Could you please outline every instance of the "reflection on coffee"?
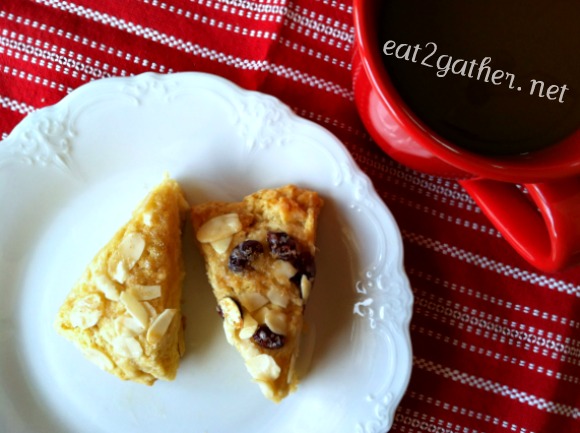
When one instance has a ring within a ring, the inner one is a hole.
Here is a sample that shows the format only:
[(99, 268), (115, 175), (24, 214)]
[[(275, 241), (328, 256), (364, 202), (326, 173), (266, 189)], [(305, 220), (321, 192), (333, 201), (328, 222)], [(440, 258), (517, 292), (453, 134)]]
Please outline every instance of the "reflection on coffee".
[(496, 0), (478, 1), (456, 0), (386, 0), (379, 13), (379, 43), (385, 66), (394, 85), (404, 101), (421, 121), (440, 136), (465, 149), (482, 154), (509, 155), (527, 153), (558, 142), (580, 128), (580, 1), (576, 0)]

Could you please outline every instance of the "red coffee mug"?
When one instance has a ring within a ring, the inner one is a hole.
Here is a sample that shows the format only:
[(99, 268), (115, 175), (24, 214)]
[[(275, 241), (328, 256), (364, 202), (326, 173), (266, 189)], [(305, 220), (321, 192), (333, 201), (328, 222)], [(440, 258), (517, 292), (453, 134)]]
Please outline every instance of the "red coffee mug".
[[(402, 101), (384, 69), (382, 58), (382, 48), (378, 39), (377, 24), (378, 8), (382, 0), (354, 0), (355, 52), (353, 63), (354, 77), (354, 91), (357, 108), (368, 131), (381, 148), (394, 159), (414, 169), (439, 176), (457, 179), (505, 238), (529, 263), (546, 272), (556, 271), (580, 262), (580, 129), (559, 143), (526, 155), (494, 157), (471, 153), (440, 137), (423, 124)], [(518, 185), (525, 187), (526, 193)]]

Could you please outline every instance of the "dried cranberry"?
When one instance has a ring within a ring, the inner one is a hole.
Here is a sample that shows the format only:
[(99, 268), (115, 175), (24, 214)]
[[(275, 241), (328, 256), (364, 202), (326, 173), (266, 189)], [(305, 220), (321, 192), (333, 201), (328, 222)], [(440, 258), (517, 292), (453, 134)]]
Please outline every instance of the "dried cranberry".
[(290, 278), (290, 281), (300, 288), (301, 284), (302, 276), (306, 276), (311, 282), (313, 281), (316, 273), (316, 268), (314, 258), (310, 253), (305, 253), (301, 254), (294, 262), (293, 260), (293, 265), (297, 270), (296, 274)]
[(287, 261), (295, 261), (299, 254), (298, 246), (294, 238), (284, 232), (267, 232), (267, 238), (268, 244), (273, 255), (277, 258)]
[[(216, 313), (222, 318), (220, 319), (225, 319), (225, 314), (219, 302), (216, 306)], [(237, 306), (240, 312), (242, 311), (242, 308), (240, 302), (236, 299), (232, 297), (229, 297)]]
[(314, 278), (316, 274), (316, 267), (314, 258), (309, 252), (305, 252), (300, 255), (298, 260), (294, 263), (294, 267), (298, 269), (299, 272), (305, 275), (310, 279)]
[(255, 342), (260, 346), (267, 349), (277, 349), (282, 347), (285, 343), (286, 338), (282, 335), (274, 333), (267, 325), (260, 325), (252, 337)]
[(236, 246), (232, 251), (229, 258), (229, 269), (235, 272), (240, 272), (251, 267), (251, 263), (260, 255), (263, 253), (264, 249), (261, 243), (255, 240), (247, 240)]

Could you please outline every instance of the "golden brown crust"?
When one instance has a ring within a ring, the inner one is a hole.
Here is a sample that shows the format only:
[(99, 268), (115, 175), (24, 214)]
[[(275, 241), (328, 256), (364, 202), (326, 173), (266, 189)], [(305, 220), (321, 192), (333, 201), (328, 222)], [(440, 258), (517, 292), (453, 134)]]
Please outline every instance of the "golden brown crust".
[(183, 330), (180, 307), (183, 272), (181, 245), (181, 229), (189, 207), (178, 184), (172, 179), (167, 178), (152, 191), (134, 212), (131, 218), (95, 256), (76, 285), (71, 290), (59, 311), (55, 325), (58, 332), (73, 342), (92, 360), (106, 370), (122, 379), (151, 385), (158, 379), (171, 380), (175, 378), (180, 358), (184, 349)]
[[(266, 189), (247, 196), (239, 203), (214, 202), (197, 205), (192, 208), (192, 221), (206, 265), (207, 274), (218, 304), (225, 315), (224, 329), (229, 342), (236, 347), (246, 362), (248, 369), (266, 396), (274, 401), (279, 401), (295, 390), (298, 382), (294, 368), (303, 325), (303, 313), (310, 287), (313, 281), (313, 260), (314, 256), (317, 221), (323, 202), (316, 192), (298, 188), (292, 184), (276, 189)], [(259, 242), (259, 252), (252, 257), (251, 263), (241, 269), (232, 270), (230, 266), (230, 256), (236, 247), (249, 240)], [(285, 233), (295, 242), (296, 255), (282, 259), (273, 251), (268, 240), (268, 233)], [(255, 340), (257, 327), (265, 324), (281, 332), (284, 342), (281, 347), (273, 348), (264, 347)], [(221, 223), (209, 229), (208, 221)], [(234, 216), (232, 221), (223, 220), (222, 216)], [(301, 277), (307, 264), (308, 268), (307, 276)], [(273, 366), (270, 358), (258, 355), (268, 355), (276, 362)], [(237, 317), (236, 304), (241, 316)], [(220, 227), (225, 227), (224, 232), (220, 233)], [(228, 304), (229, 298), (235, 302)], [(234, 221), (238, 217), (239, 225)]]

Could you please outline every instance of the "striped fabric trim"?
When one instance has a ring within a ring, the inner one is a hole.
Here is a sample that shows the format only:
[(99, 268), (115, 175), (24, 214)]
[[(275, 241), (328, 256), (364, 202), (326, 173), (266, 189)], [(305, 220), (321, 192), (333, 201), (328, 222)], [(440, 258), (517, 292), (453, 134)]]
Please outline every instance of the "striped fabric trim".
[(404, 239), (417, 245), (427, 248), (436, 252), (479, 267), (483, 269), (495, 272), (514, 279), (550, 289), (578, 297), (580, 297), (580, 287), (536, 272), (524, 270), (466, 250), (407, 230), (402, 230), (402, 234)]
[(36, 2), (107, 25), (184, 52), (243, 70), (252, 70), (265, 72), (291, 80), (298, 81), (311, 87), (337, 95), (349, 101), (354, 101), (354, 95), (351, 89), (348, 89), (324, 79), (316, 77), (293, 68), (263, 60), (246, 59), (228, 54), (196, 44), (156, 30), (149, 27), (145, 27), (122, 19), (62, 0), (36, 0)]
[(508, 398), (546, 412), (570, 418), (576, 419), (580, 419), (580, 409), (568, 405), (550, 401), (544, 399), (497, 382), (465, 373), (422, 358), (414, 357), (413, 363), (415, 367), (462, 384)]

